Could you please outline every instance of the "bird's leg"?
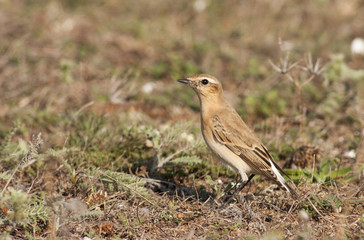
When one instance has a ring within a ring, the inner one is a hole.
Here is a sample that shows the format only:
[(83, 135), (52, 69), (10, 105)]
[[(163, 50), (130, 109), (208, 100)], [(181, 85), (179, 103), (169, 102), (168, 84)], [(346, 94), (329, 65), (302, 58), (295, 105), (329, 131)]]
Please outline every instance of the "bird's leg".
[(240, 180), (241, 184), (242, 185), (238, 187), (228, 199), (229, 200), (225, 201), (223, 205), (222, 206), (222, 207), (229, 203), (236, 195), (238, 193), (248, 184), (255, 175), (256, 174), (251, 174), (248, 179), (248, 180), (244, 182)]
[(234, 191), (234, 193), (237, 189), (239, 183), (242, 183), (242, 179), (240, 175), (241, 174), (237, 174), (234, 181), (234, 187), (232, 188)]
[[(246, 182), (241, 182), (241, 186), (235, 191), (238, 193), (248, 184), (255, 175), (256, 174), (251, 174)], [(235, 195), (235, 192), (232, 194)]]

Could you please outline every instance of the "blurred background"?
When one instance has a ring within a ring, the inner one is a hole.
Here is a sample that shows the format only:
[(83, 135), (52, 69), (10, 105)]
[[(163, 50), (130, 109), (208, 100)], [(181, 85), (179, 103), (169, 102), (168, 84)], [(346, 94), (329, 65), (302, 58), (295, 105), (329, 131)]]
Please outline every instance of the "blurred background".
[[(198, 98), (192, 90), (176, 82), (176, 79), (199, 73), (209, 73), (221, 80), (227, 97), (243, 118), (264, 141), (281, 166), (292, 170), (293, 177), (310, 179), (312, 174), (294, 171), (320, 165), (320, 158), (335, 168), (345, 168), (357, 177), (363, 172), (364, 143), (359, 141), (363, 134), (364, 91), (364, 2), (359, 0), (267, 1), (159, 0), (150, 1), (84, 0), (0, 0), (0, 139), (2, 143), (2, 172), (9, 173), (18, 164), (19, 158), (27, 152), (26, 142), (31, 140), (34, 133), (42, 132), (44, 143), (43, 151), (73, 149), (78, 153), (65, 156), (56, 154), (59, 164), (68, 164), (67, 170), (56, 173), (63, 190), (50, 189), (35, 181), (40, 187), (33, 193), (54, 192), (69, 197), (87, 197), (92, 191), (83, 185), (91, 184), (77, 174), (93, 167), (140, 176), (153, 176), (182, 185), (189, 186), (195, 181), (201, 180), (198, 184), (204, 185), (207, 175), (213, 179), (222, 178), (225, 182), (232, 181), (234, 174), (221, 168), (201, 142)], [(150, 158), (159, 159), (159, 167), (177, 156), (199, 156), (190, 160), (205, 164), (178, 169), (156, 171)], [(35, 175), (47, 179), (47, 169), (58, 169), (52, 165), (47, 165), (47, 153), (42, 167), (28, 167), (19, 181), (30, 184)], [(10, 175), (4, 175), (0, 184), (4, 186)], [(177, 126), (179, 130), (169, 135), (168, 131)], [(191, 173), (197, 178), (190, 179)]]
[[(305, 54), (311, 53), (313, 60), (321, 58), (321, 66), (328, 65), (326, 81), (338, 81), (343, 73), (336, 71), (333, 61), (339, 61), (353, 69), (363, 68), (362, 63), (354, 66), (350, 47), (353, 40), (364, 36), (364, 7), (362, 2), (357, 0), (339, 1), (320, 0), (303, 2), (299, 1), (231, 1), (227, 3), (206, 0), (192, 1), (106, 1), (86, 0), (42, 1), (13, 1), (1, 0), (1, 31), (1, 100), (0, 117), (18, 110), (42, 109), (46, 111), (59, 113), (71, 108), (78, 108), (92, 100), (102, 106), (109, 102), (124, 106), (135, 103), (151, 114), (169, 120), (172, 106), (198, 108), (197, 101), (192, 92), (175, 83), (175, 79), (198, 73), (209, 73), (221, 79), (227, 92), (232, 94), (237, 107), (241, 113), (248, 114), (247, 119), (265, 117), (272, 114), (286, 114), (290, 112), (293, 85), (283, 78), (278, 76), (267, 60), (277, 63), (289, 53), (291, 63), (304, 60)], [(266, 93), (272, 91), (285, 98), (279, 108), (257, 110), (244, 101), (245, 96), (252, 95), (263, 98)], [(325, 79), (318, 79), (309, 89), (304, 89), (304, 98), (314, 98), (313, 104), (317, 104), (325, 98)], [(124, 80), (124, 86), (116, 85), (115, 80)]]
[[(167, 1), (87, 1), (83, 0), (45, 1), (10, 1), (2, 0), (0, 14), (1, 27), (0, 96), (1, 101), (0, 116), (3, 120), (1, 130), (6, 131), (17, 117), (37, 119), (40, 114), (51, 116), (81, 109), (102, 115), (134, 111), (152, 119), (156, 125), (170, 121), (189, 120), (198, 121), (199, 102), (193, 91), (176, 83), (176, 79), (199, 73), (207, 73), (215, 76), (222, 81), (227, 97), (250, 126), (270, 132), (269, 127), (260, 126), (255, 123), (265, 123), (291, 131), (291, 143), (303, 144), (323, 140), (317, 137), (317, 130), (324, 136), (329, 131), (334, 142), (330, 146), (348, 143), (342, 138), (349, 133), (352, 139), (359, 128), (359, 113), (363, 74), (364, 5), (362, 1), (353, 0), (343, 1), (234, 1), (224, 2), (204, 0), (171, 2)], [(308, 133), (302, 128), (311, 124), (315, 129)], [(336, 156), (338, 152), (328, 148), (327, 155)], [(343, 129), (335, 124), (347, 123)], [(64, 144), (62, 137), (57, 143)]]

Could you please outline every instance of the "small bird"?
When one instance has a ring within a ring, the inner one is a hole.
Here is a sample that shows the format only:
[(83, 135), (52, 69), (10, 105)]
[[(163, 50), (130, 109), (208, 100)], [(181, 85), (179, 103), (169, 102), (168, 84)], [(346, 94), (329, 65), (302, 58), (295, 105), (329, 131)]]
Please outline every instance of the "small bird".
[(254, 134), (241, 118), (231, 105), (225, 99), (221, 83), (213, 76), (206, 74), (199, 74), (183, 79), (179, 79), (176, 81), (189, 85), (197, 94), (200, 102), (201, 124), (202, 134), (207, 145), (220, 160), (229, 167), (240, 173), (242, 184), (236, 192), (239, 192), (256, 174), (264, 176), (282, 186), (296, 199), (297, 195), (293, 182), (285, 180), (280, 173), (282, 170), (275, 162), (265, 146)]

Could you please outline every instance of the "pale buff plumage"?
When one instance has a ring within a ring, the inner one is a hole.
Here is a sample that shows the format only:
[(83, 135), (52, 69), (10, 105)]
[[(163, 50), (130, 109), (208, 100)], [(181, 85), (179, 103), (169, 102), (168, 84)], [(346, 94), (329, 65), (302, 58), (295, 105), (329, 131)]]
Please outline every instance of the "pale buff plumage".
[(205, 74), (200, 74), (184, 79), (178, 79), (179, 82), (187, 84), (192, 87), (199, 97), (201, 109), (201, 130), (206, 143), (211, 150), (217, 155), (220, 160), (234, 170), (240, 173), (243, 183), (248, 181), (248, 174), (258, 174), (267, 177), (283, 187), (295, 197), (297, 197), (294, 184), (290, 181), (286, 181), (280, 173), (281, 169), (274, 161), (267, 149), (263, 144), (255, 135), (225, 99), (221, 83), (213, 76)]

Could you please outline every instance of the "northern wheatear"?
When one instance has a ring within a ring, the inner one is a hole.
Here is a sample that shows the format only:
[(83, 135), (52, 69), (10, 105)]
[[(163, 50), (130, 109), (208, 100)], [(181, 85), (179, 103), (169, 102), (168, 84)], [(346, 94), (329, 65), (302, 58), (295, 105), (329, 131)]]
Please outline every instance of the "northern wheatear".
[(204, 139), (209, 148), (217, 155), (220, 160), (234, 170), (240, 173), (242, 182), (241, 187), (236, 191), (239, 191), (257, 174), (264, 176), (282, 186), (294, 197), (297, 197), (294, 184), (290, 181), (286, 181), (280, 173), (282, 170), (275, 162), (265, 146), (253, 133), (230, 104), (225, 99), (221, 83), (213, 76), (205, 74), (201, 74), (183, 79), (176, 80), (179, 82), (190, 85), (197, 94), (200, 102), (201, 124), (201, 128)]

